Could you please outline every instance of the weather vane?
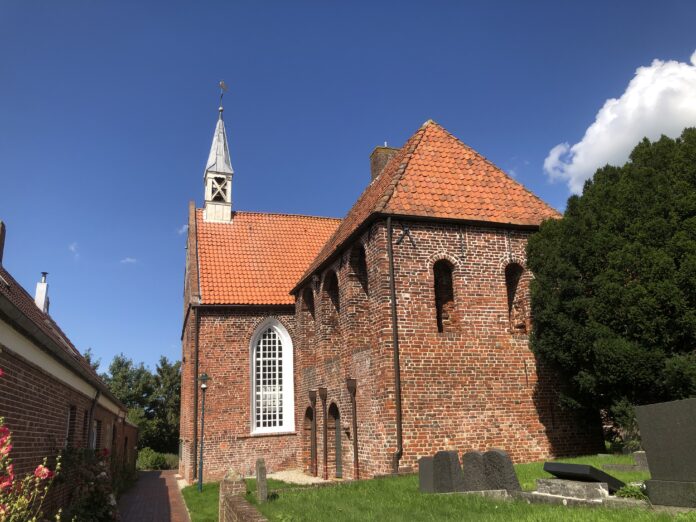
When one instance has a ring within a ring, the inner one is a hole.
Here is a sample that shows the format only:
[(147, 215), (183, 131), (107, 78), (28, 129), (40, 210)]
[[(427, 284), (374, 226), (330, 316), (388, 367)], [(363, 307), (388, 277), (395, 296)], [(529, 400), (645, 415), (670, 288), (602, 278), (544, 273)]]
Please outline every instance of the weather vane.
[(229, 89), (223, 79), (219, 82), (220, 94), (220, 108), (222, 111), (223, 103), (223, 99), (224, 93)]

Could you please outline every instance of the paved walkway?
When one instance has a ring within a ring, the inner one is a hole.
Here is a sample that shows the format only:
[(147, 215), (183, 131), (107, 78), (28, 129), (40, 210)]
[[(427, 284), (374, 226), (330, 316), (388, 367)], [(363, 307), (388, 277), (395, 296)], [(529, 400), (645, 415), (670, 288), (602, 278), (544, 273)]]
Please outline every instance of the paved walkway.
[(176, 470), (168, 471), (152, 471), (140, 472), (136, 484), (120, 498), (118, 506), (121, 514), (122, 522), (191, 522), (176, 481)]

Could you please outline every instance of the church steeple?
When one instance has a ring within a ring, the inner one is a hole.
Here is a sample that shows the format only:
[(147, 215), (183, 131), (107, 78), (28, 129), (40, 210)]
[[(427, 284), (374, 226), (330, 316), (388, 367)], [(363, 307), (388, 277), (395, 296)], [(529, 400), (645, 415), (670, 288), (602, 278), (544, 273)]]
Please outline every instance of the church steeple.
[(231, 222), (232, 186), (232, 177), (234, 173), (232, 168), (223, 116), (222, 94), (225, 89), (224, 82), (220, 82), (221, 92), (219, 114), (208, 159), (204, 173), (205, 195), (204, 220), (215, 222)]

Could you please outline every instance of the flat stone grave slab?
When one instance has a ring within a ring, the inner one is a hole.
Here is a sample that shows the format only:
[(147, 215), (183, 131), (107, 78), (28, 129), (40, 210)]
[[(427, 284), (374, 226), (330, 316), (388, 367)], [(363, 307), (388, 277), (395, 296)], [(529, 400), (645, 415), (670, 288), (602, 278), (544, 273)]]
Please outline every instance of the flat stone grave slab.
[(607, 484), (610, 493), (614, 493), (626, 484), (625, 483), (606, 473), (590, 465), (561, 463), (553, 462), (545, 462), (543, 468), (545, 471), (561, 479), (572, 480), (584, 482), (603, 482)]
[(610, 496), (607, 484), (603, 482), (588, 482), (560, 479), (537, 479), (537, 488), (536, 493), (550, 495), (566, 497), (589, 500), (602, 500)]

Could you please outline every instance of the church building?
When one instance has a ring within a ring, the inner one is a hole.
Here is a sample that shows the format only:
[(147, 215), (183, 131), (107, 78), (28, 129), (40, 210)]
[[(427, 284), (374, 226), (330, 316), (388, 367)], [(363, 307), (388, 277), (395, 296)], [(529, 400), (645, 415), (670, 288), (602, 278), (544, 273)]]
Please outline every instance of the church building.
[[(230, 468), (251, 475), (257, 458), (264, 457), (269, 472), (297, 468), (318, 477), (353, 479), (416, 470), (418, 459), (443, 449), (472, 450), (505, 449), (516, 462), (602, 450), (600, 426), (589, 424), (558, 407), (559, 379), (529, 350), (531, 274), (525, 260), (526, 242), (544, 220), (557, 218), (559, 213), (432, 120), (423, 124), (401, 148), (377, 147), (370, 157), (371, 173), (365, 173), (365, 190), (343, 219), (237, 210), (232, 198), (233, 172), (221, 107), (204, 175), (205, 201), (202, 209), (189, 204), (182, 340), (181, 452), (180, 473), (189, 482), (197, 478), (201, 438), (203, 434), (204, 481), (220, 479)], [(202, 390), (201, 374), (209, 377)]]

